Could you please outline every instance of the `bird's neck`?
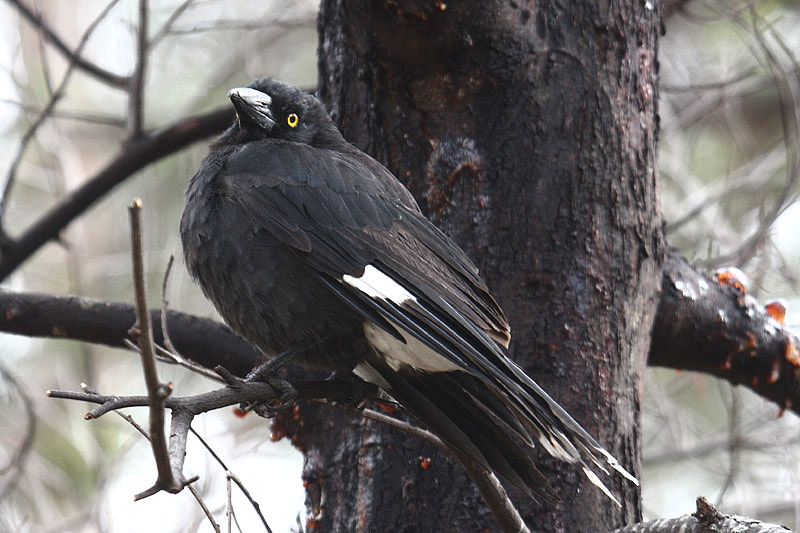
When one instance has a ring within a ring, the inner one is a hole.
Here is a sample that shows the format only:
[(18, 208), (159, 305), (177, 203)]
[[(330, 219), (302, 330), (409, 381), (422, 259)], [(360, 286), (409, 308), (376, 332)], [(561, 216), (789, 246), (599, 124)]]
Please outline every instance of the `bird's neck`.
[(350, 146), (344, 138), (339, 130), (332, 124), (323, 127), (315, 134), (310, 143), (312, 146), (323, 149), (327, 149), (337, 151), (347, 151), (347, 147)]

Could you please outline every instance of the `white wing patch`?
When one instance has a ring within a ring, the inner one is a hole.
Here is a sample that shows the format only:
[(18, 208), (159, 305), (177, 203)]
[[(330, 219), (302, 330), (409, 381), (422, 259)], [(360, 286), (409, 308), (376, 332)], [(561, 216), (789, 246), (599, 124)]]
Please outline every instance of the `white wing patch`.
[(463, 368), (431, 349), (411, 335), (406, 335), (402, 327), (391, 321), (391, 325), (401, 333), (407, 342), (403, 343), (380, 327), (370, 322), (364, 323), (364, 330), (366, 338), (373, 348), (383, 355), (386, 362), (393, 370), (398, 371), (404, 369), (427, 372), (463, 371)]
[[(402, 342), (372, 322), (365, 322), (364, 326), (365, 336), (374, 349), (383, 355), (386, 362), (393, 370), (408, 369), (426, 372), (442, 372), (463, 370), (463, 368), (436, 352), (414, 337), (406, 333), (403, 327), (390, 320), (390, 324), (404, 337), (406, 342)], [(408, 302), (417, 302), (417, 298), (398, 282), (369, 263), (364, 270), (364, 274), (357, 278), (346, 274), (341, 278), (344, 282), (373, 299), (379, 299), (399, 305)], [(359, 368), (357, 375), (368, 381), (376, 382), (373, 369)]]
[(391, 386), (369, 363), (361, 362), (353, 368), (352, 372), (358, 377), (369, 383), (371, 383), (380, 387), (387, 391), (391, 390)]
[(364, 270), (364, 274), (358, 278), (345, 274), (342, 279), (346, 283), (362, 292), (372, 298), (378, 298), (391, 301), (396, 304), (401, 304), (406, 301), (416, 301), (415, 297), (401, 285), (372, 265), (367, 264)]

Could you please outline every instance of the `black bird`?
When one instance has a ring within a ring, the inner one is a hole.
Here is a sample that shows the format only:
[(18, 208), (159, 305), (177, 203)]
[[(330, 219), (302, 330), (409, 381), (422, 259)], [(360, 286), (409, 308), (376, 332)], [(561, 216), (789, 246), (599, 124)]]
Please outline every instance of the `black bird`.
[(236, 111), (236, 121), (216, 142), (189, 184), (180, 228), (187, 268), (231, 327), (270, 357), (290, 353), (301, 365), (333, 371), (350, 373), (381, 388), (450, 446), (534, 497), (557, 501), (556, 494), (524, 448), (537, 442), (555, 458), (580, 465), (591, 481), (614, 499), (592, 469), (608, 465), (635, 482), (611, 455), (504, 353), (510, 339), (509, 323), (474, 266), (458, 246), (423, 216), (409, 191), (382, 165), (344, 140), (320, 101), (298, 89), (267, 77), (227, 93)]

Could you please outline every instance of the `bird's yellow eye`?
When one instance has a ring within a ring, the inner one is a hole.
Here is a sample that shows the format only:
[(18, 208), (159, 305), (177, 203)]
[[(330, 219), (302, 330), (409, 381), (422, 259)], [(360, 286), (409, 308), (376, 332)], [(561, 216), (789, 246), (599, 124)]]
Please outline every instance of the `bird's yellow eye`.
[(293, 128), (297, 126), (299, 121), (299, 118), (297, 114), (293, 113), (292, 113), (287, 116), (287, 123), (289, 127)]

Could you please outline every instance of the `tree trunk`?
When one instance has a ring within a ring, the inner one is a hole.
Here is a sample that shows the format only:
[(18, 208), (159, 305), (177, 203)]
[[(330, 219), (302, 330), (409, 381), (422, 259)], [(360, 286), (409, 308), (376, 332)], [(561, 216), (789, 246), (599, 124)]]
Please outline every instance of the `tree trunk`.
[[(388, 2), (323, 0), (320, 15), (320, 94), (348, 139), (386, 164), (413, 191), (424, 211), (465, 249), (479, 267), (512, 324), (512, 357), (629, 469), (639, 473), (641, 384), (656, 306), (664, 252), (656, 177), (656, 44), (661, 25), (658, 7), (642, 1), (534, 3), (510, 2)], [(309, 406), (294, 439), (305, 449), (309, 507), (318, 531), (497, 531), (497, 526), (460, 466), (431, 446), (390, 428)], [(616, 475), (609, 484), (623, 504), (618, 509), (572, 465), (559, 464), (537, 451), (546, 474), (564, 502), (553, 508), (511, 493), (532, 531), (602, 531), (641, 519), (639, 490)]]

